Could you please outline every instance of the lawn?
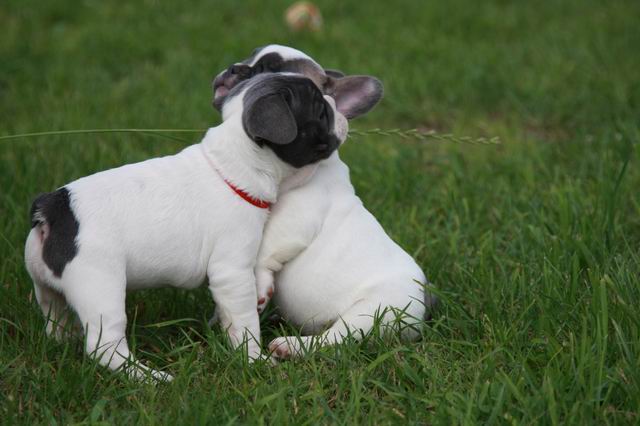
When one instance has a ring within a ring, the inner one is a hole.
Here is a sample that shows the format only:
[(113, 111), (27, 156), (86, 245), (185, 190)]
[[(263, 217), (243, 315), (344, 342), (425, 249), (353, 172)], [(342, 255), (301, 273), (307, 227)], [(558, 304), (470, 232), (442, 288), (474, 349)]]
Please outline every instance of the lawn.
[[(214, 307), (205, 288), (190, 293), (168, 289), (129, 294), (130, 340), (140, 358), (177, 376), (173, 383), (156, 386), (130, 382), (101, 368), (82, 355), (82, 341), (56, 342), (45, 337), (43, 321), (23, 261), (23, 244), (29, 229), (29, 207), (33, 196), (95, 171), (179, 151), (187, 142), (130, 134), (63, 136), (0, 141), (0, 422), (6, 424), (67, 423), (212, 424), (420, 423), (437, 424), (636, 424), (640, 422), (640, 59), (640, 5), (637, 1), (553, 0), (535, 2), (477, 1), (325, 1), (321, 5), (326, 24), (320, 33), (291, 33), (281, 20), (288, 1), (130, 1), (126, 2), (5, 0), (0, 5), (0, 135), (49, 130), (105, 128), (207, 128), (221, 120), (211, 106), (211, 77), (232, 62), (246, 57), (255, 47), (274, 42), (298, 47), (327, 67), (377, 76), (385, 83), (386, 97), (371, 114), (352, 123), (352, 128), (422, 128), (473, 136), (500, 136), (500, 146), (478, 146), (445, 142), (423, 143), (379, 136), (354, 137), (341, 150), (361, 199), (395, 240), (412, 253), (438, 288), (442, 303), (417, 344), (373, 336), (362, 344), (350, 343), (273, 367), (263, 362), (249, 366), (228, 346), (221, 331), (206, 326)], [(265, 321), (262, 328), (267, 339), (285, 331)]]

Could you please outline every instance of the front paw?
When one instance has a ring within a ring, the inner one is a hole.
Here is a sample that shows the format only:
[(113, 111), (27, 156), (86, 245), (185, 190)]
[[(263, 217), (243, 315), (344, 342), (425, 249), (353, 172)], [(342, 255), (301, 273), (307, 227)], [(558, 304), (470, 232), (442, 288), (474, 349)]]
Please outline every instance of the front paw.
[(265, 290), (261, 291), (259, 290), (258, 292), (257, 309), (260, 314), (264, 311), (266, 307), (272, 298), (274, 293), (274, 287), (270, 286)]
[(257, 300), (257, 309), (259, 313), (263, 312), (271, 299), (272, 299), (274, 292), (273, 276), (273, 272), (265, 269), (261, 269), (256, 274)]

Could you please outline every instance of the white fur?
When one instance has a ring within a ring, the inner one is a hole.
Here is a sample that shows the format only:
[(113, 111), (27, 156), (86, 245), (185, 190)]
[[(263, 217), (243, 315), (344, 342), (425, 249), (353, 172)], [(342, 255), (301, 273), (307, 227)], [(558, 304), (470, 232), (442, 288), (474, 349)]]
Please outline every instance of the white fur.
[(317, 65), (321, 69), (320, 65), (316, 62), (310, 57), (304, 53), (296, 49), (286, 46), (274, 44), (270, 44), (272, 45), (265, 46), (253, 59), (248, 65), (252, 66), (256, 64), (259, 59), (270, 53), (278, 53), (284, 60), (301, 59), (305, 59), (310, 61)]
[(87, 352), (98, 356), (101, 363), (112, 369), (127, 367), (134, 377), (142, 378), (150, 374), (159, 379), (169, 379), (168, 375), (148, 368), (133, 358), (125, 337), (125, 290), (149, 288), (165, 285), (188, 289), (197, 287), (208, 277), (210, 290), (217, 306), (217, 314), (223, 328), (227, 329), (232, 345), (237, 346), (246, 340), (250, 359), (260, 355), (260, 331), (256, 305), (255, 261), (268, 211), (250, 204), (235, 193), (222, 179), (228, 180), (254, 197), (268, 201), (275, 201), (280, 182), (295, 171), (267, 148), (259, 148), (245, 133), (241, 121), (242, 95), (230, 100), (223, 124), (209, 130), (201, 143), (189, 147), (175, 155), (153, 159), (97, 173), (66, 185), (70, 193), (72, 209), (79, 223), (77, 240), (78, 254), (66, 266), (60, 279), (54, 276), (42, 259), (42, 246), (47, 224), (35, 226), (28, 236), (25, 251), (26, 266), (35, 284), (36, 296), (48, 321), (47, 333), (55, 332), (55, 324), (66, 322), (64, 311), (68, 304), (75, 310), (85, 331)]
[[(340, 342), (350, 332), (357, 338), (371, 331), (376, 314), (382, 314), (382, 331), (389, 329), (396, 319), (399, 312), (403, 310), (403, 337), (413, 338), (419, 335), (416, 326), (421, 323), (430, 302), (425, 302), (424, 286), (426, 282), (423, 272), (413, 259), (387, 235), (374, 216), (369, 213), (355, 193), (350, 181), (348, 168), (335, 152), (330, 158), (314, 166), (316, 171), (305, 184), (287, 190), (294, 177), (284, 180), (279, 198), (266, 225), (256, 269), (259, 309), (264, 309), (275, 289), (273, 300), (281, 315), (302, 329), (304, 334), (319, 334), (317, 344), (324, 345)], [(285, 358), (302, 354), (301, 344), (310, 344), (309, 338), (284, 337), (276, 339), (268, 345), (275, 357)]]

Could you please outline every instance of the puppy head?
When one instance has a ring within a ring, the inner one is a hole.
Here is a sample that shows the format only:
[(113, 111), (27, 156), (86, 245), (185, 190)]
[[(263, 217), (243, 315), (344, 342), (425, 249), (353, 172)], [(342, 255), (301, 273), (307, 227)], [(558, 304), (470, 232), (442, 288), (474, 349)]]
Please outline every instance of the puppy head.
[(284, 162), (296, 168), (312, 164), (329, 157), (346, 138), (348, 127), (346, 119), (336, 109), (333, 99), (324, 95), (311, 80), (301, 75), (279, 73), (265, 73), (239, 83), (229, 91), (223, 106), (223, 121), (232, 120), (234, 116), (239, 116), (245, 132), (258, 147), (270, 149)]
[(220, 111), (231, 90), (238, 84), (264, 73), (274, 73), (283, 72), (300, 74), (312, 80), (315, 85), (325, 94), (334, 98), (338, 111), (349, 120), (369, 112), (379, 101), (383, 94), (383, 85), (377, 78), (370, 76), (345, 76), (341, 71), (324, 69), (309, 56), (298, 50), (289, 47), (277, 45), (270, 45), (265, 47), (256, 49), (250, 57), (241, 62), (231, 65), (228, 69), (221, 72), (216, 76), (213, 82), (214, 99), (212, 104)]

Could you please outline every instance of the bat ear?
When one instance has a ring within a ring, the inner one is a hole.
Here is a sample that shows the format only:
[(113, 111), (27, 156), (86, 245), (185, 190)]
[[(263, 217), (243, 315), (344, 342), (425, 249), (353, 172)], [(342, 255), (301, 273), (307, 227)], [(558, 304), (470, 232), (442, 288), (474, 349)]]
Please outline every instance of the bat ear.
[(333, 97), (336, 102), (336, 109), (348, 119), (352, 119), (362, 115), (368, 112), (379, 102), (383, 95), (383, 86), (380, 80), (371, 76), (349, 76), (337, 78), (329, 76), (325, 88), (325, 93)]
[(258, 98), (252, 102), (243, 114), (243, 124), (249, 136), (254, 140), (265, 140), (274, 144), (283, 145), (291, 143), (297, 137), (297, 124), (292, 112), (283, 93), (271, 93)]

